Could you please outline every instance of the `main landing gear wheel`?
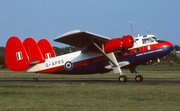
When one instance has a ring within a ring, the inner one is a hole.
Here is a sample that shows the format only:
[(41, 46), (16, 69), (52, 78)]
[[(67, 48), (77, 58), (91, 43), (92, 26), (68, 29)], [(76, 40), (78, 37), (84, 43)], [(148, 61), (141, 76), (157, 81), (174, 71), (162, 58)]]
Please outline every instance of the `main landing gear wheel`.
[(36, 73), (36, 77), (34, 78), (33, 79), (34, 82), (38, 82), (39, 74), (40, 73)]
[(38, 78), (33, 78), (34, 83), (35, 82), (38, 82)]
[(123, 75), (124, 76), (119, 76), (119, 82), (127, 82), (127, 77)]
[(143, 76), (142, 75), (138, 75), (135, 77), (135, 81), (138, 82), (142, 82), (143, 80)]

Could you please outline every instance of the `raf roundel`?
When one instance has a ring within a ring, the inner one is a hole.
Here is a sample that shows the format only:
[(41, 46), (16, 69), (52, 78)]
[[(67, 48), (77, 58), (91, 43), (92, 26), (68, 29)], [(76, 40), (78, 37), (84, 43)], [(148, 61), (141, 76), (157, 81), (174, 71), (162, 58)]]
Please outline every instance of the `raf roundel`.
[(69, 61), (67, 61), (64, 66), (66, 70), (72, 70), (73, 66), (73, 63)]

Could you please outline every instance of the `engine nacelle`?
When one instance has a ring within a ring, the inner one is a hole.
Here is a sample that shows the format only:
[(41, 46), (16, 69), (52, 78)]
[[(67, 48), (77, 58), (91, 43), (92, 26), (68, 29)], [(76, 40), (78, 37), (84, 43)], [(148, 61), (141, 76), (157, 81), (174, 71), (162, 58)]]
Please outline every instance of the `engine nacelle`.
[(133, 45), (133, 39), (131, 35), (126, 35), (128, 36), (123, 36), (121, 40), (121, 38), (115, 38), (107, 42), (104, 46), (104, 51), (107, 53), (113, 52), (119, 50), (120, 50), (124, 48), (126, 49), (132, 47)]
[(123, 43), (123, 47), (127, 49), (128, 48), (129, 48), (133, 47), (134, 43), (133, 45), (133, 39), (131, 35), (126, 35), (128, 36), (123, 36), (122, 39)]

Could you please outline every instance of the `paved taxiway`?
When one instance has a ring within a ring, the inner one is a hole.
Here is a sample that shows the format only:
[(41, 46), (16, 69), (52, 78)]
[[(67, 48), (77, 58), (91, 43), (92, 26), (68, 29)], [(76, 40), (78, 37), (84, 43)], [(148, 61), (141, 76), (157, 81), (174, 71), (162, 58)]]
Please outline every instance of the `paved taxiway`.
[[(109, 78), (107, 79), (97, 78), (81, 79), (76, 79), (72, 78), (74, 79), (39, 79), (38, 83), (39, 82), (118, 82), (118, 79), (117, 78), (113, 78), (109, 79)], [(180, 85), (180, 79), (144, 79), (143, 83), (179, 83)], [(33, 82), (33, 80), (31, 79), (0, 79), (0, 82)], [(128, 82), (135, 82), (135, 80), (133, 79), (128, 79), (127, 83)]]

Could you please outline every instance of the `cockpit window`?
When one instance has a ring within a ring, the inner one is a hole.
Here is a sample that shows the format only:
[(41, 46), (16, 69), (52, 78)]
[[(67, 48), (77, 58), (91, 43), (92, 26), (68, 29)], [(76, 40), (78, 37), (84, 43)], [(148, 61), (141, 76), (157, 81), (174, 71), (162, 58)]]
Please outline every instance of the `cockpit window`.
[(160, 40), (159, 39), (155, 37), (151, 37), (156, 41)]
[(155, 41), (151, 38), (145, 38), (143, 39), (142, 40), (143, 44), (150, 43), (154, 42)]
[(135, 41), (138, 41), (140, 39), (135, 39)]

